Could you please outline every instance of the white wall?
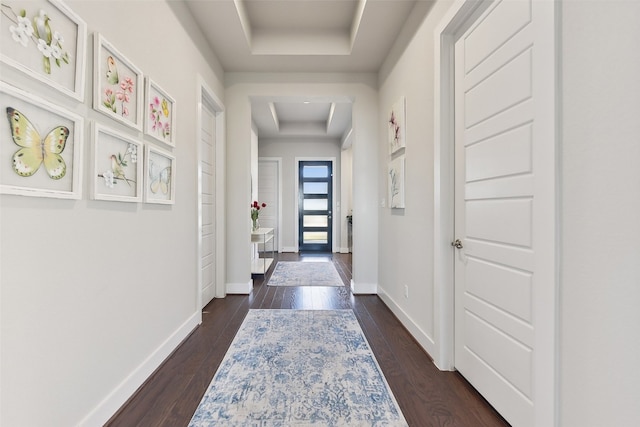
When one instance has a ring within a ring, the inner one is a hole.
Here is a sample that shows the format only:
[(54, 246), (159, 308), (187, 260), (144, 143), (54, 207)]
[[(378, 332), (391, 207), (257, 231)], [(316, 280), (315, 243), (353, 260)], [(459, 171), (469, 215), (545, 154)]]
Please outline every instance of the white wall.
[[(432, 354), (437, 352), (434, 334), (434, 285), (432, 276), (434, 261), (433, 241), (434, 219), (434, 143), (433, 139), (434, 117), (434, 79), (433, 60), (434, 30), (451, 2), (437, 2), (409, 45), (395, 62), (388, 61), (383, 65), (380, 76), (378, 127), (381, 136), (378, 146), (380, 160), (378, 172), (379, 182), (378, 200), (380, 213), (379, 236), (379, 294), (423, 346)], [(390, 209), (388, 205), (389, 193), (387, 179), (390, 156), (387, 140), (387, 129), (388, 115), (392, 106), (400, 96), (406, 97), (405, 200), (406, 209)], [(404, 284), (409, 287), (409, 298), (404, 297)]]
[[(250, 200), (254, 201), (258, 200), (259, 164), (258, 166), (259, 150), (259, 143), (258, 132), (257, 128), (254, 123), (252, 123), (251, 136), (251, 195)], [(252, 220), (248, 219), (249, 223)]]
[[(566, 1), (561, 3), (561, 86), (558, 94), (562, 112), (560, 133), (561, 145), (561, 237), (558, 377), (559, 391), (559, 427), (616, 425), (631, 426), (640, 424), (640, 374), (636, 366), (640, 356), (640, 262), (640, 169), (637, 164), (640, 157), (640, 58), (636, 53), (640, 32), (637, 21), (640, 16), (640, 3), (632, 1)], [(404, 52), (389, 59), (380, 71), (379, 112), (380, 135), (379, 150), (379, 176), (384, 176), (388, 156), (383, 125), (388, 108), (401, 94), (407, 97), (407, 154), (406, 210), (397, 212), (380, 207), (379, 291), (382, 297), (428, 351), (437, 349), (433, 328), (434, 307), (432, 234), (433, 222), (433, 30), (452, 2), (438, 2)], [(387, 198), (386, 180), (380, 180), (378, 199)], [(409, 284), (410, 298), (404, 299), (403, 284)]]
[[(242, 96), (241, 88), (227, 87), (225, 91), (225, 101), (227, 124), (226, 179), (227, 183), (226, 214), (227, 221), (226, 228), (227, 237), (226, 260), (226, 288), (228, 293), (249, 293), (253, 285), (250, 271), (250, 265), (252, 253), (250, 246), (250, 204), (252, 200), (251, 188), (252, 150), (252, 135), (251, 106), (247, 96)], [(236, 94), (240, 90), (240, 95)]]
[[(298, 220), (296, 205), (298, 190), (296, 186), (296, 178), (298, 171), (296, 158), (300, 157), (307, 158), (334, 158), (334, 186), (337, 192), (333, 195), (334, 201), (340, 202), (341, 198), (340, 149), (338, 140), (332, 141), (320, 140), (312, 138), (305, 138), (304, 140), (296, 139), (259, 139), (259, 157), (277, 157), (282, 159), (282, 240), (282, 247), (285, 252), (294, 250), (297, 246), (296, 224)], [(341, 237), (340, 228), (340, 222), (336, 222), (335, 229), (336, 240), (332, 244), (339, 246)], [(334, 215), (334, 219), (338, 220), (342, 214), (338, 209)]]
[(562, 5), (562, 111), (564, 125), (562, 131), (562, 242), (560, 360), (561, 426), (625, 426), (640, 425), (640, 371), (637, 366), (640, 356), (640, 129), (640, 60), (638, 53), (640, 2), (626, 1), (596, 1), (586, 2), (564, 1)]
[(353, 180), (352, 165), (352, 150), (350, 144), (349, 147), (341, 150), (341, 158), (340, 162), (341, 166), (340, 176), (341, 188), (341, 216), (340, 221), (341, 233), (340, 246), (339, 251), (342, 253), (350, 253), (348, 223), (346, 216), (352, 214), (353, 204), (353, 197), (352, 184)]
[(227, 219), (227, 288), (247, 292), (251, 291), (250, 264), (250, 251), (245, 250), (251, 234), (247, 222), (249, 211), (247, 206), (250, 201), (250, 143), (251, 123), (250, 96), (319, 96), (353, 100), (354, 123), (353, 166), (354, 216), (361, 218), (354, 225), (353, 275), (356, 292), (375, 292), (377, 284), (377, 271), (369, 267), (377, 262), (377, 233), (371, 231), (377, 229), (378, 217), (377, 205), (378, 183), (378, 154), (375, 148), (378, 140), (376, 77), (371, 74), (284, 74), (228, 73), (225, 77), (225, 104), (228, 118), (227, 125)]
[(205, 59), (197, 45), (198, 37), (187, 35), (173, 11), (181, 7), (163, 2), (66, 1), (68, 5), (87, 22), (90, 35), (96, 30), (177, 100), (177, 147), (173, 151), (177, 158), (176, 205), (168, 206), (89, 200), (90, 122), (98, 122), (118, 129), (141, 140), (143, 136), (92, 110), (92, 37), (89, 41), (85, 103), (77, 103), (2, 66), (2, 79), (35, 93), (45, 96), (85, 117), (83, 197), (78, 201), (0, 195), (2, 355), (1, 380), (2, 400), (0, 424), (6, 426), (43, 426), (100, 425), (107, 420), (198, 321), (196, 270), (196, 169), (196, 74), (200, 74), (221, 99), (223, 94), (221, 72), (212, 53)]

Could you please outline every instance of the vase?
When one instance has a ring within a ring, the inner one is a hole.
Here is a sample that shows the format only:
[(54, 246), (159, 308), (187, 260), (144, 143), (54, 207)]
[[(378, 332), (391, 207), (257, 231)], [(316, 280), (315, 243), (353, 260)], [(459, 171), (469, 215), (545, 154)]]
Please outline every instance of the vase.
[(252, 232), (256, 232), (260, 227), (258, 218), (252, 218)]

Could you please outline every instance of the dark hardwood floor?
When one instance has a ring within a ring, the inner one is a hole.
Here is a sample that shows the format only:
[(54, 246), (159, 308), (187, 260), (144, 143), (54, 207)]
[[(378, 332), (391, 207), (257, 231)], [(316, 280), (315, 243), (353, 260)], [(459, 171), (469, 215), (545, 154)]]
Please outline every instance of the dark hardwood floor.
[[(353, 309), (359, 322), (409, 425), (419, 427), (435, 426), (488, 427), (508, 425), (478, 393), (457, 372), (441, 372), (381, 300), (376, 295), (352, 295), (349, 287), (270, 287), (266, 285), (273, 266), (264, 279), (260, 276), (254, 277), (254, 289), (250, 295), (230, 295), (223, 299), (215, 299), (203, 309), (203, 322), (176, 350), (106, 425), (111, 427), (122, 426), (187, 426), (191, 418), (249, 309)], [(351, 278), (351, 254), (346, 254), (325, 255), (332, 259), (345, 284), (349, 285)], [(278, 254), (280, 260), (304, 260), (310, 258), (297, 254)]]

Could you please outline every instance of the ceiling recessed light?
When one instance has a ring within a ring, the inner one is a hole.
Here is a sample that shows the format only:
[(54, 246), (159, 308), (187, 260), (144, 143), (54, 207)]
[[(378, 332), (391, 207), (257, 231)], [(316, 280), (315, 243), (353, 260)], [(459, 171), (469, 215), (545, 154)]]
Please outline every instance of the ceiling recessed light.
[(303, 101), (304, 104), (310, 104), (310, 101)]

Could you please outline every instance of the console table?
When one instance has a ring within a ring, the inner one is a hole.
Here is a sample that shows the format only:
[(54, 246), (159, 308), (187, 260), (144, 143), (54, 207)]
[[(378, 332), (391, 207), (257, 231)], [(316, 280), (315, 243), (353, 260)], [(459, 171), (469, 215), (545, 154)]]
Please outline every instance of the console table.
[[(251, 266), (251, 274), (260, 274), (264, 275), (268, 270), (273, 262), (274, 258), (274, 228), (260, 228), (257, 230), (251, 232), (251, 242), (253, 246), (253, 252)], [(260, 250), (260, 245), (262, 245), (262, 253)], [(270, 251), (268, 248), (270, 245)], [(261, 253), (264, 255), (261, 257)]]

